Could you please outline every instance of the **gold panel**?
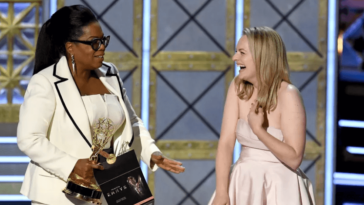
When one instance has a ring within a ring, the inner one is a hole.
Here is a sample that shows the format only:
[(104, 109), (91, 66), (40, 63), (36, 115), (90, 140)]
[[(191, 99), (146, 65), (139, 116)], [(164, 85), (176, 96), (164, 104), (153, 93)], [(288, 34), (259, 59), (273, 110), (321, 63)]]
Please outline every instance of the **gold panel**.
[(316, 53), (308, 52), (288, 52), (287, 55), (288, 61), (290, 68), (291, 71), (315, 71), (320, 67), (326, 63), (324, 59), (320, 58)]
[(321, 53), (322, 54), (324, 59), (326, 59), (327, 43), (327, 25), (328, 7), (328, 0), (321, 0), (317, 2), (319, 3), (318, 13), (319, 17), (318, 22), (318, 36), (319, 40), (318, 49)]
[(57, 9), (58, 9), (62, 8), (65, 4), (65, 0), (57, 0)]
[[(161, 140), (156, 143), (163, 153), (167, 156), (174, 159), (195, 159), (208, 160), (215, 159), (218, 143), (218, 141), (187, 140)], [(305, 149), (304, 160), (312, 160), (316, 158), (319, 154), (323, 154), (323, 151), (321, 147), (317, 145), (314, 141), (307, 141)]]
[(171, 158), (181, 160), (203, 159), (208, 160), (214, 160), (216, 156), (218, 141), (189, 141), (177, 140), (179, 141), (173, 140), (161, 140), (157, 142), (157, 146), (160, 148), (164, 155)]
[(14, 123), (19, 121), (19, 115), (20, 105), (16, 104), (1, 104), (0, 107), (0, 123)]
[(250, 26), (250, 12), (251, 14), (250, 0), (244, 0), (244, 26), (245, 28), (249, 28)]
[[(19, 83), (22, 80), (29, 80), (29, 77), (20, 76), (22, 69), (34, 59), (35, 51), (35, 46), (25, 38), (23, 37), (21, 33), (23, 29), (34, 29), (35, 40), (38, 36), (39, 30), (39, 8), (42, 4), (41, 0), (26, 0), (5, 1), (1, 0), (0, 2), (4, 2), (8, 3), (8, 13), (5, 15), (0, 12), (0, 32), (1, 30), (0, 40), (6, 37), (7, 39), (7, 51), (2, 51), (1, 54), (7, 55), (7, 63), (6, 68), (0, 66), (0, 90), (5, 89), (7, 90), (7, 104), (0, 105), (0, 108), (2, 115), (0, 115), (0, 122), (18, 122), (19, 105), (12, 105), (13, 91), (17, 87), (24, 96), (25, 91)], [(35, 24), (23, 24), (22, 20), (35, 8)], [(29, 3), (31, 4), (15, 16), (14, 3)], [(25, 61), (15, 68), (14, 67), (14, 55), (23, 55), (29, 57)], [(15, 36), (25, 46), (27, 50), (14, 50), (14, 44)]]

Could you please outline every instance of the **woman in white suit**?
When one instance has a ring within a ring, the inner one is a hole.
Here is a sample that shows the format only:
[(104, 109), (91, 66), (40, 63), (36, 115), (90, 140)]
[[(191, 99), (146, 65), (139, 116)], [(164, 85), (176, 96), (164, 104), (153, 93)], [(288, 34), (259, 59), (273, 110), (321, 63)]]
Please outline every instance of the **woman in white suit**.
[(100, 117), (106, 117), (112, 120), (116, 129), (113, 139), (106, 147), (112, 149), (116, 156), (120, 154), (122, 145), (125, 141), (136, 152), (137, 156), (147, 164), (150, 169), (154, 171), (159, 167), (175, 173), (180, 173), (184, 171), (181, 163), (166, 158), (162, 155), (142, 122), (135, 113), (122, 86), (117, 70), (113, 64), (103, 62), (105, 51), (111, 37), (105, 36), (94, 14), (86, 7), (79, 5), (61, 8), (42, 26), (39, 36), (36, 50), (34, 74), (29, 83), (20, 112), (19, 123), (17, 133), (19, 148), (32, 159), (27, 169), (22, 187), (21, 193), (31, 199), (33, 204), (83, 204), (83, 201), (69, 197), (61, 191), (66, 187), (66, 181), (72, 172), (82, 177), (87, 178), (93, 175), (93, 169), (104, 169), (100, 164), (92, 164), (88, 159), (91, 154), (91, 147), (92, 124)]

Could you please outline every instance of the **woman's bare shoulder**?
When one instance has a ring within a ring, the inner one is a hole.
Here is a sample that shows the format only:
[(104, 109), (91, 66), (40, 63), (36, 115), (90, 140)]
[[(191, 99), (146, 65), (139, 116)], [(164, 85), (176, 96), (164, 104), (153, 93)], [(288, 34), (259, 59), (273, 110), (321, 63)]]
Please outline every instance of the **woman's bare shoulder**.
[(284, 81), (282, 81), (281, 86), (278, 92), (278, 101), (282, 103), (279, 104), (283, 105), (287, 105), (287, 103), (290, 103), (300, 101), (302, 100), (301, 95), (298, 89), (294, 85)]

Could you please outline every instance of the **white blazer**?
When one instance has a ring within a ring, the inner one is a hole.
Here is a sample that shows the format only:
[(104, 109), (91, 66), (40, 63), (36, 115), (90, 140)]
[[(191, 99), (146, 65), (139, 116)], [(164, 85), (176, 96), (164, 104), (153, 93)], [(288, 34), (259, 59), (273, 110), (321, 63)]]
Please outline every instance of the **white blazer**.
[[(47, 204), (73, 204), (72, 200), (67, 197), (62, 192), (66, 185), (66, 182), (78, 159), (87, 158), (91, 155), (91, 149), (88, 143), (92, 144), (90, 126), (87, 113), (77, 87), (73, 79), (67, 63), (66, 57), (62, 57), (59, 62), (46, 68), (33, 76), (31, 79), (24, 97), (24, 101), (20, 109), (19, 122), (17, 132), (17, 136), (19, 149), (29, 156), (31, 160), (27, 169), (20, 193), (35, 201)], [(97, 75), (106, 88), (118, 97), (125, 114), (126, 122), (121, 128), (117, 130), (114, 136), (114, 152), (118, 155), (121, 150), (121, 144), (125, 141), (130, 143), (131, 147), (142, 160), (150, 167), (150, 160), (153, 152), (159, 151), (148, 131), (144, 126), (141, 120), (135, 113), (122, 86), (118, 71), (112, 63), (103, 63), (103, 66), (96, 70)], [(155, 164), (153, 171), (158, 168)]]

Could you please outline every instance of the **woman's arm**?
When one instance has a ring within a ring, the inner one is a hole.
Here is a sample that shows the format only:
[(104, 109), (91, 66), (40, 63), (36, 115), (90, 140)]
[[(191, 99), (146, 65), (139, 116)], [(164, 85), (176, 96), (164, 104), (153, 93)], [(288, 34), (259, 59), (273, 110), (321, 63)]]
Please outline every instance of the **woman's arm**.
[(31, 79), (24, 97), (24, 101), (20, 109), (19, 122), (17, 132), (18, 147), (23, 152), (34, 162), (44, 169), (53, 174), (66, 181), (73, 169), (78, 159), (69, 155), (66, 153), (60, 150), (47, 139), (47, 133), (51, 123), (55, 109), (56, 104), (55, 97), (52, 86), (48, 80), (42, 74), (36, 74)]
[(220, 195), (226, 195), (228, 192), (229, 177), (230, 169), (232, 163), (232, 159), (233, 151), (236, 139), (235, 132), (238, 116), (239, 111), (238, 107), (238, 103), (239, 99), (236, 92), (235, 84), (233, 80), (229, 87), (224, 108), (224, 112), (222, 122), (221, 132), (219, 141), (218, 146), (216, 160), (216, 198)]
[(253, 131), (258, 137), (269, 149), (277, 158), (292, 169), (295, 170), (299, 167), (302, 161), (304, 152), (306, 132), (306, 117), (302, 99), (298, 90), (293, 85), (289, 85), (280, 93), (279, 100), (279, 108), (281, 111), (281, 129), (284, 138), (284, 142), (282, 142), (271, 135), (262, 127), (264, 115), (262, 108), (259, 108), (259, 112), (257, 115), (254, 111), (257, 104), (253, 104), (248, 119)]

